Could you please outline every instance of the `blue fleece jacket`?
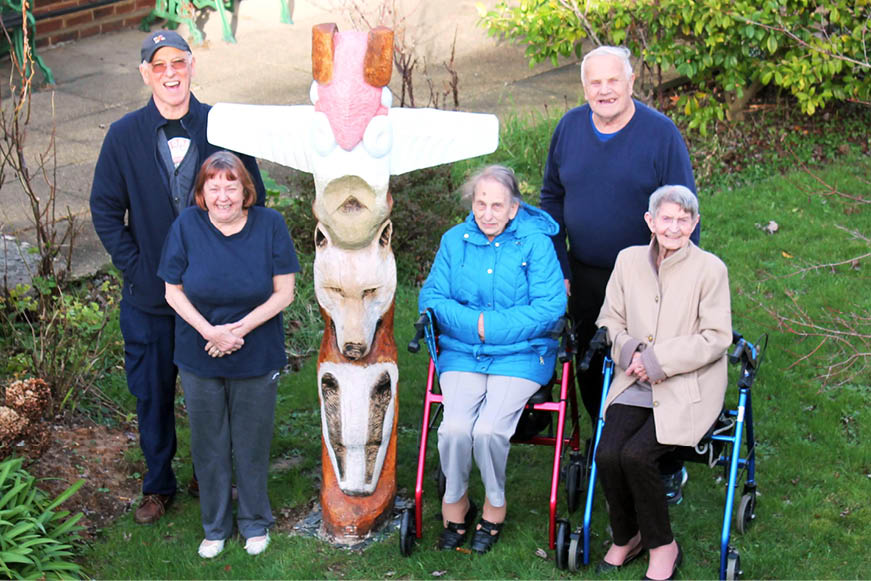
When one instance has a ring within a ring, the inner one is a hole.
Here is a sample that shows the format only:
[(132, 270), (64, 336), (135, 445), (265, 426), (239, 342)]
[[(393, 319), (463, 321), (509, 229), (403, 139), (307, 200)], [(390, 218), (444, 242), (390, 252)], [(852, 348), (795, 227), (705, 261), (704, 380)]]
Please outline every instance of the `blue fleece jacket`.
[[(635, 112), (628, 124), (607, 141), (601, 141), (594, 133), (589, 104), (574, 108), (565, 114), (554, 131), (544, 172), (540, 204), (560, 224), (560, 232), (553, 240), (566, 278), (571, 278), (566, 239), (572, 256), (585, 265), (612, 269), (619, 251), (628, 246), (646, 244), (650, 241), (650, 232), (643, 218), (648, 206), (649, 196), (659, 187), (665, 185), (683, 185), (696, 192), (690, 157), (680, 132), (669, 118), (635, 100)], [(691, 236), (695, 243), (699, 242), (699, 228)]]
[[(440, 333), (439, 371), (465, 371), (525, 378), (541, 384), (549, 380), (554, 367), (558, 341), (548, 335), (566, 310), (566, 296), (559, 265), (550, 237), (558, 233), (558, 226), (546, 212), (523, 203), (516, 216), (491, 243), (479, 229), (471, 213), (464, 222), (445, 233), (428, 277), (420, 292), (419, 305), (421, 312), (430, 307), (434, 310)], [(480, 313), (484, 313), (485, 342), (480, 340), (476, 326)]]
[[(111, 125), (104, 140), (95, 170), (90, 200), (92, 219), (96, 231), (116, 267), (122, 272), (124, 281), (122, 297), (140, 309), (151, 314), (172, 315), (173, 311), (165, 301), (165, 284), (156, 274), (165, 238), (177, 214), (171, 198), (170, 177), (158, 150), (159, 129), (166, 123), (151, 98), (145, 107), (129, 113)], [(191, 94), (189, 111), (180, 121), (195, 145), (198, 154), (197, 169), (209, 155), (222, 149), (206, 142), (207, 117), (210, 106), (201, 103)], [(255, 159), (238, 153), (252, 177), (258, 196), (258, 205), (264, 205), (265, 190)]]

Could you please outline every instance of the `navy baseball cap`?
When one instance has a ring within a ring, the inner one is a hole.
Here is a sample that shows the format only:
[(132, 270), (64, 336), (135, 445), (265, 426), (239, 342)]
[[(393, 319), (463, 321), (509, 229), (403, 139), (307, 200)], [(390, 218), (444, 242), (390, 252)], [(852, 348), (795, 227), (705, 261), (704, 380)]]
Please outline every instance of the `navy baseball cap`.
[(143, 41), (140, 53), (141, 55), (141, 61), (150, 62), (155, 52), (161, 48), (166, 47), (172, 47), (190, 53), (191, 49), (187, 42), (177, 32), (169, 30), (163, 29), (149, 34)]

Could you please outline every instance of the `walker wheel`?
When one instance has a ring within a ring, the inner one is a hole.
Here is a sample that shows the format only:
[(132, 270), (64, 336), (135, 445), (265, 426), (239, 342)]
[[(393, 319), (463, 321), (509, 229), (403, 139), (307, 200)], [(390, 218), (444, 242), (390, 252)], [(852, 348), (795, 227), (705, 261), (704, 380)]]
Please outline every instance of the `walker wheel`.
[(734, 581), (740, 578), (743, 573), (740, 568), (740, 557), (738, 552), (734, 549), (730, 549), (727, 555), (726, 578), (729, 581)]
[(557, 519), (557, 529), (555, 543), (555, 559), (557, 568), (561, 570), (566, 570), (568, 566), (568, 559), (570, 528), (569, 521), (565, 519)]
[(568, 569), (572, 572), (577, 572), (583, 563), (584, 552), (580, 534), (577, 532), (573, 532), (570, 536), (570, 541), (568, 553)]
[(737, 529), (739, 533), (744, 534), (749, 528), (756, 516), (755, 514), (756, 502), (756, 494), (751, 492), (743, 495), (738, 506), (737, 521)]
[(568, 467), (566, 478), (566, 487), (568, 511), (572, 514), (578, 507), (582, 495), (583, 477), (582, 479), (583, 467), (580, 460), (572, 460)]
[(402, 556), (406, 557), (410, 556), (413, 550), (416, 538), (415, 510), (413, 506), (404, 510), (401, 514), (399, 528), (399, 538), (400, 552)]

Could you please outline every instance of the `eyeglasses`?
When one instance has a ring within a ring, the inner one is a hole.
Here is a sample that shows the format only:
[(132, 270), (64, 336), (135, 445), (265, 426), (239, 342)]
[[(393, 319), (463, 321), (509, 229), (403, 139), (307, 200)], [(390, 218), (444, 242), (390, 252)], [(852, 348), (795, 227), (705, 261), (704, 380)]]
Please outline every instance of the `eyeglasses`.
[(159, 75), (165, 73), (168, 66), (178, 72), (186, 71), (188, 64), (188, 58), (177, 58), (168, 62), (161, 61), (150, 63), (150, 65), (152, 72)]

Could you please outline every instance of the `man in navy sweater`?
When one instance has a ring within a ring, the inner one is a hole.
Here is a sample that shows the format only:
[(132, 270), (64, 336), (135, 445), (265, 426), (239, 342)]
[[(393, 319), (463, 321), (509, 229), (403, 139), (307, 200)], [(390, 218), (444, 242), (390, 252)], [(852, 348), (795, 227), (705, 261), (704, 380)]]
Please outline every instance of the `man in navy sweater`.
[[(581, 76), (586, 104), (568, 111), (560, 121), (553, 134), (543, 178), (539, 204), (560, 224), (560, 232), (554, 239), (569, 296), (569, 309), (575, 324), (579, 345), (586, 346), (596, 330), (595, 322), (604, 299), (606, 286), (619, 251), (629, 246), (650, 243), (650, 231), (643, 218), (650, 194), (663, 184), (683, 185), (695, 192), (692, 168), (686, 145), (674, 123), (668, 117), (631, 98), (634, 76), (627, 48), (602, 46), (586, 54), (581, 65)], [(600, 359), (585, 373), (577, 372), (578, 383), (584, 405), (595, 426), (601, 395), (601, 363)], [(680, 484), (686, 474), (679, 462), (662, 468), (672, 475), (667, 481), (669, 501), (680, 501)], [(691, 239), (698, 244), (699, 232), (697, 228)]]
[[(147, 464), (147, 472), (143, 480), (143, 499), (133, 516), (137, 523), (153, 523), (161, 518), (176, 491), (177, 483), (171, 465), (176, 449), (174, 402), (177, 369), (173, 361), (175, 315), (164, 299), (165, 285), (156, 274), (165, 237), (173, 220), (193, 199), (191, 190), (202, 161), (219, 149), (206, 141), (208, 106), (201, 103), (191, 94), (190, 87), (195, 61), (187, 42), (175, 31), (159, 30), (148, 35), (141, 46), (139, 72), (153, 95), (147, 105), (126, 115), (109, 127), (96, 165), (90, 201), (94, 228), (123, 278), (120, 324), (125, 344), (125, 368), (129, 390), (136, 398), (141, 447)], [(254, 180), (260, 205), (265, 201), (265, 190), (255, 159), (240, 155)]]

